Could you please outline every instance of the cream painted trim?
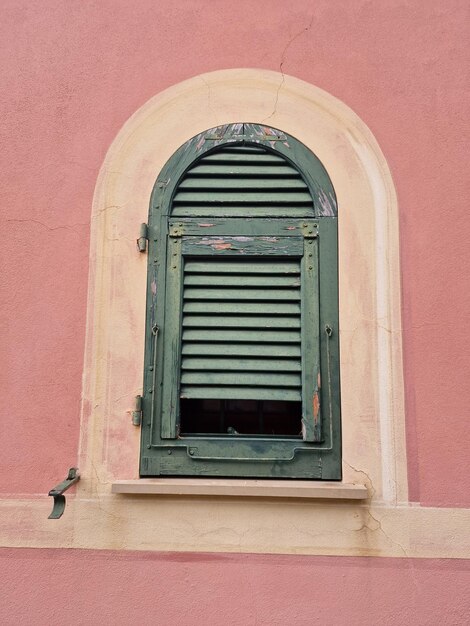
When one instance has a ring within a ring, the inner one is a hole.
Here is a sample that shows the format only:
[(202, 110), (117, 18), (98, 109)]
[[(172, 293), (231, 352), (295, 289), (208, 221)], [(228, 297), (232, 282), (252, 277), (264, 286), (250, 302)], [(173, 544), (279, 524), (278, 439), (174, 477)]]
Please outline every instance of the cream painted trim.
[[(334, 184), (339, 206), (340, 268), (340, 321), (344, 482), (367, 482), (376, 499), (391, 503), (407, 500), (401, 347), (398, 221), (396, 195), (387, 164), (371, 132), (348, 107), (322, 90), (296, 79), (263, 70), (227, 70), (193, 78), (154, 97), (129, 119), (111, 146), (99, 176), (93, 207), (89, 312), (85, 361), (83, 433), (81, 445), (82, 471), (97, 471), (96, 489), (100, 491), (103, 478), (138, 479), (138, 433), (129, 429), (126, 413), (131, 408), (133, 396), (140, 391), (142, 378), (146, 255), (136, 254), (135, 240), (139, 222), (146, 221), (151, 190), (159, 171), (177, 148), (194, 135), (213, 126), (237, 121), (266, 122), (300, 139), (322, 160)], [(115, 440), (125, 447), (125, 455), (114, 445)]]
[(424, 508), (416, 506), (365, 505), (359, 502), (317, 501), (301, 499), (213, 498), (206, 496), (151, 496), (104, 494), (99, 498), (68, 497), (64, 516), (58, 520), (47, 520), (51, 507), (51, 497), (40, 500), (0, 500), (0, 545), (13, 547), (66, 548), (121, 550), (249, 553), (428, 558), (470, 558), (470, 509)]
[(199, 479), (161, 478), (156, 479), (121, 480), (113, 482), (111, 486), (112, 493), (140, 495), (194, 495), (236, 497), (267, 497), (325, 499), (360, 500), (368, 499), (368, 491), (364, 485), (339, 482), (331, 482), (262, 480), (220, 479)]
[[(79, 462), (82, 478), (61, 522), (53, 522), (35, 518), (46, 513), (44, 503), (15, 501), (2, 504), (20, 525), (5, 520), (5, 545), (64, 546), (115, 549), (240, 551), (317, 554), (371, 554), (385, 556), (463, 556), (468, 512), (417, 508), (408, 504), (405, 444), (400, 313), (398, 211), (395, 191), (387, 164), (372, 134), (354, 112), (331, 95), (298, 79), (265, 70), (242, 69), (213, 72), (182, 82), (152, 98), (127, 121), (109, 149), (97, 181), (92, 212), (89, 292)], [(147, 221), (150, 193), (160, 170), (179, 146), (204, 129), (239, 121), (265, 123), (291, 134), (312, 149), (326, 167), (337, 193), (339, 208), (340, 276), (340, 328), (344, 483), (366, 483), (371, 498), (366, 503), (321, 501), (196, 496), (145, 497), (111, 494), (113, 482), (138, 479), (140, 430), (132, 426), (131, 413), (134, 396), (141, 391), (143, 359), (147, 257), (135, 248), (140, 223)], [(455, 529), (456, 544), (450, 544), (451, 528)]]

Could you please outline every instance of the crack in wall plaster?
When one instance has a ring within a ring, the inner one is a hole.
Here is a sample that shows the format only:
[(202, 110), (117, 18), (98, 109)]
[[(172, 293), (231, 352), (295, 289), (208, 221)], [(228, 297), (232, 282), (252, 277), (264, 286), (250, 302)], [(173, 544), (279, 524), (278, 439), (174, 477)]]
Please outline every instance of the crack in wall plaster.
[(52, 227), (38, 220), (30, 219), (7, 219), (6, 222), (17, 223), (32, 223), (37, 224), (41, 226), (50, 231), (54, 231), (63, 229), (67, 230), (71, 230), (77, 234), (81, 234), (76, 229), (76, 227), (86, 227), (90, 225), (90, 222), (84, 223), (78, 223), (70, 225), (63, 225)]
[(93, 215), (92, 216), (92, 220), (95, 219), (100, 215), (105, 212), (111, 209), (115, 209), (118, 210), (122, 209), (126, 205), (106, 205), (106, 206), (101, 209), (100, 209)]
[(213, 108), (212, 103), (212, 91), (210, 83), (209, 83), (205, 80), (203, 76), (199, 75), (199, 79), (206, 85), (207, 89), (207, 97), (208, 107), (210, 111), (214, 114), (214, 117), (216, 121), (216, 126), (219, 126), (217, 111)]
[(284, 64), (286, 59), (285, 58), (288, 50), (295, 40), (299, 38), (303, 34), (309, 31), (313, 24), (314, 17), (312, 14), (309, 24), (293, 36), (287, 43), (282, 53), (279, 67), (279, 71), (281, 74), (281, 79), (278, 87), (276, 92), (274, 105), (273, 110), (270, 115), (263, 119), (261, 123), (264, 123), (275, 115), (277, 108), (279, 97), (280, 91), (285, 81), (285, 75), (283, 69)]
[(373, 484), (372, 480), (367, 472), (353, 466), (343, 458), (343, 462), (351, 469), (365, 478), (367, 488), (371, 491), (364, 507), (369, 518), (371, 520), (376, 524), (375, 528), (371, 527), (368, 520), (363, 522), (362, 526), (353, 532), (361, 532), (366, 529), (372, 532), (380, 531), (386, 539), (389, 542), (393, 545), (398, 546), (405, 556), (408, 557), (408, 554), (404, 546), (397, 541), (391, 538), (384, 530), (381, 520), (374, 516), (371, 512), (372, 503), (376, 493), (376, 489)]

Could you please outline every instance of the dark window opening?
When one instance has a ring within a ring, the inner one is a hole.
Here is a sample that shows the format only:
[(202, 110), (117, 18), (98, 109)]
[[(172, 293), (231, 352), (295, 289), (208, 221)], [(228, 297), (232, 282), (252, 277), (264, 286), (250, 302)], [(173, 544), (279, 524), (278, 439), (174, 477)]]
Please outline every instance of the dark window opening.
[(254, 436), (258, 435), (267, 436), (301, 437), (301, 427), (302, 403), (293, 401), (249, 400), (190, 399), (181, 399), (180, 406), (180, 431), (182, 436), (189, 435), (193, 436), (197, 435)]

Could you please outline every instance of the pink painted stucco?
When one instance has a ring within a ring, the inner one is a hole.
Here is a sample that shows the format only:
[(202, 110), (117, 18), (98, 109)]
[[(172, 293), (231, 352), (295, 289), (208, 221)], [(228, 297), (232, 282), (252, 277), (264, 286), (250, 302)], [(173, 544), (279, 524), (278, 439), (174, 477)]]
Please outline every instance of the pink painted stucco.
[(359, 558), (301, 557), (209, 554), (129, 553), (59, 550), (2, 550), (0, 556), (3, 579), (2, 592), (13, 598), (6, 609), (0, 602), (0, 620), (3, 625), (31, 624), (42, 626), (111, 624), (118, 626), (127, 624), (188, 626), (196, 624), (238, 626), (283, 626), (287, 624), (298, 626), (363, 626), (415, 624), (419, 626), (439, 624), (449, 626), (465, 624), (470, 610), (470, 568), (467, 561)]
[(372, 3), (365, 0), (332, 3), (328, 0), (291, 2), (240, 0), (235, 11), (230, 2), (191, 1), (68, 3), (47, 0), (39, 3), (6, 0), (2, 5), (2, 73), (1, 108), (2, 304), (1, 345), (6, 367), (1, 368), (2, 412), (0, 490), (7, 493), (43, 493), (76, 458), (77, 450), (87, 291), (90, 208), (97, 175), (106, 151), (122, 124), (151, 96), (186, 78), (212, 70), (235, 67), (261, 67), (286, 72), (325, 89), (347, 103), (371, 127), (391, 167), (399, 198), (403, 297), (404, 356), (410, 498), (423, 504), (464, 506), (470, 503), (468, 439), (469, 358), (467, 330), (470, 306), (467, 202), (468, 184), (466, 168), (468, 125), (469, 8), (466, 0), (415, 0)]
[(329, 1), (297, 2), (287, 10), (285, 2), (239, 2), (236, 14), (245, 16), (239, 25), (229, 3), (193, 2), (157, 2), (43, 3), (5, 2), (2, 10), (3, 88), (0, 97), (2, 112), (2, 284), (2, 346), (8, 365), (1, 373), (3, 414), (1, 490), (5, 492), (43, 492), (76, 456), (85, 324), (90, 208), (96, 177), (107, 148), (125, 120), (152, 95), (185, 78), (212, 70), (239, 66), (281, 69), (328, 90), (352, 107), (373, 130), (392, 169), (400, 203), (402, 262), (405, 378), (411, 499), (439, 505), (464, 505), (470, 501), (470, 472), (466, 453), (470, 350), (465, 350), (469, 306), (466, 197), (467, 77), (469, 47), (464, 45), (469, 23), (468, 5), (465, 1), (396, 2), (374, 3), (358, 0), (342, 3), (341, 10)]
[[(77, 460), (87, 300), (91, 205), (98, 172), (110, 144), (126, 120), (152, 96), (185, 79), (214, 70), (239, 67), (279, 70), (321, 87), (349, 105), (372, 130), (390, 166), (398, 195), (400, 214), (403, 344), (410, 500), (437, 507), (470, 507), (469, 415), (470, 379), (469, 320), (470, 316), (468, 188), (468, 111), (470, 6), (467, 0), (321, 0), (267, 1), (159, 0), (80, 2), (2, 0), (0, 27), (0, 199), (0, 316), (0, 412), (0, 492), (6, 496), (45, 494)], [(464, 624), (469, 622), (469, 566), (460, 560), (179, 554), (6, 549), (0, 552), (2, 579), (1, 624), (268, 624)]]

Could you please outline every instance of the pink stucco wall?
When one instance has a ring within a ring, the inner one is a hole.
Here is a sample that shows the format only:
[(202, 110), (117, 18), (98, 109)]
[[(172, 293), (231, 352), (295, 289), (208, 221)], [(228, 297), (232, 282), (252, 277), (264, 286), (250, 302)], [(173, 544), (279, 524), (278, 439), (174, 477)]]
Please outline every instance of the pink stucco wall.
[[(206, 71), (237, 67), (258, 67), (283, 71), (325, 89), (348, 104), (373, 131), (393, 172), (400, 208), (406, 412), (410, 499), (434, 506), (470, 506), (468, 402), (470, 390), (468, 335), (470, 303), (470, 275), (467, 156), (468, 134), (469, 3), (465, 0), (343, 0), (252, 1), (162, 0), (80, 2), (3, 0), (1, 21), (0, 160), (1, 353), (0, 492), (7, 494), (45, 494), (77, 457), (84, 344), (91, 202), (98, 172), (108, 147), (124, 122), (152, 96), (171, 85)], [(1, 624), (211, 623), (244, 624), (403, 624), (458, 624), (468, 622), (468, 570), (463, 563), (396, 559), (127, 554), (53, 550), (6, 550), (1, 553), (3, 588), (10, 596)]]
[(465, 350), (470, 305), (468, 240), (466, 155), (469, 54), (468, 39), (469, 9), (466, 0), (413, 0), (372, 3), (365, 0), (297, 2), (240, 0), (235, 12), (230, 2), (147, 0), (66, 3), (48, 0), (38, 3), (6, 0), (2, 5), (1, 171), (2, 175), (2, 347), (8, 366), (1, 371), (3, 413), (0, 488), (2, 492), (44, 492), (76, 458), (86, 308), (90, 207), (97, 174), (107, 149), (122, 124), (147, 99), (172, 84), (205, 71), (233, 67), (262, 67), (289, 73), (324, 88), (352, 107), (374, 132), (391, 167), (399, 197), (401, 226), (405, 379), (411, 499), (427, 504), (460, 506), (470, 503), (469, 457), (466, 453), (470, 350)]
[(300, 557), (237, 555), (126, 553), (54, 550), (0, 551), (0, 564), (3, 574), (3, 589), (13, 600), (6, 611), (0, 607), (0, 620), (3, 625), (32, 624), (37, 626), (113, 624), (117, 626), (126, 624), (187, 626), (196, 624), (236, 626), (332, 625), (365, 626), (415, 624), (419, 626), (438, 624), (450, 626), (466, 623), (470, 609), (470, 567), (463, 561), (412, 560), (383, 558), (341, 558), (341, 571), (338, 571), (339, 559), (329, 557)]

